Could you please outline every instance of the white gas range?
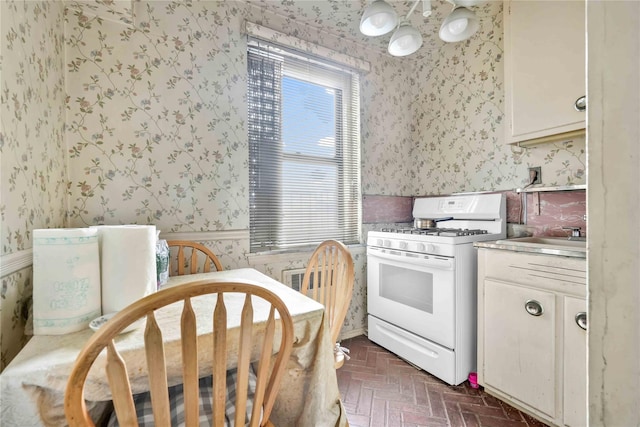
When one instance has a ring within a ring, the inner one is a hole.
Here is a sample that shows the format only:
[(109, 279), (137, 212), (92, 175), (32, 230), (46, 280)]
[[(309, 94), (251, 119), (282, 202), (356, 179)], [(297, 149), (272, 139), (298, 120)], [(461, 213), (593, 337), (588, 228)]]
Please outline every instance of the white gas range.
[(422, 198), (414, 200), (413, 218), (440, 219), (434, 228), (423, 229), (407, 228), (392, 228), (369, 232), (367, 241), (368, 335), (371, 340), (390, 350), (411, 363), (450, 384), (461, 384), (476, 367), (476, 313), (477, 259), (473, 242), (495, 240), (506, 238), (506, 205), (504, 195), (495, 193)]

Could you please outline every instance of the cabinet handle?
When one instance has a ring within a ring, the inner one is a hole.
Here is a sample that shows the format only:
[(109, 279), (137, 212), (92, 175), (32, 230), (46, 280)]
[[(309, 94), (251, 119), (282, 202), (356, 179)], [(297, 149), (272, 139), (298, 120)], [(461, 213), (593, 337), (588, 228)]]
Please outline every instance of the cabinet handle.
[(586, 96), (581, 96), (575, 101), (574, 106), (574, 107), (576, 110), (581, 112), (586, 111), (587, 105), (587, 103)]
[(529, 314), (537, 317), (542, 315), (544, 311), (542, 306), (541, 303), (535, 300), (528, 300), (525, 304), (525, 309)]
[(587, 313), (585, 312), (580, 312), (575, 315), (575, 319), (576, 323), (581, 329), (586, 330), (587, 330)]

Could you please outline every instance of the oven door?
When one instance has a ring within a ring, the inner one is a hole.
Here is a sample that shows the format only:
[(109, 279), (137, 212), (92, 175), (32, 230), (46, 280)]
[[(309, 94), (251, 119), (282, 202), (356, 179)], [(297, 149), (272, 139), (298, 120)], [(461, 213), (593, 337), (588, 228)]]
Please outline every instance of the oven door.
[(368, 313), (378, 318), (450, 349), (454, 349), (455, 314), (454, 310), (455, 290), (455, 276), (454, 272), (455, 262), (453, 258), (407, 252), (374, 247), (367, 247), (367, 287)]

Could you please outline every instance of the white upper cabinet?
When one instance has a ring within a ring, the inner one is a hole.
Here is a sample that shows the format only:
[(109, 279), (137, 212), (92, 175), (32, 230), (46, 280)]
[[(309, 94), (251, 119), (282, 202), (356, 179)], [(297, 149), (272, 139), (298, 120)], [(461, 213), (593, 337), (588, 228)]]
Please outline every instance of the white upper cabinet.
[(505, 92), (506, 142), (512, 143), (536, 140), (540, 142), (559, 139), (583, 132), (585, 128), (586, 112), (576, 110), (576, 101), (586, 95), (585, 82), (585, 2), (572, 0), (542, 1), (504, 0)]

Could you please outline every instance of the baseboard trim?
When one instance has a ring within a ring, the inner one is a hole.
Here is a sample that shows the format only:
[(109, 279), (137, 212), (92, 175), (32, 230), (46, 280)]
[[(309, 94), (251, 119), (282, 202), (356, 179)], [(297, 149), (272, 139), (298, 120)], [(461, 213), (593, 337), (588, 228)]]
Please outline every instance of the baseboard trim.
[(365, 328), (357, 328), (357, 329), (346, 331), (339, 336), (340, 340), (344, 340), (356, 337), (362, 335), (366, 335), (366, 331)]

